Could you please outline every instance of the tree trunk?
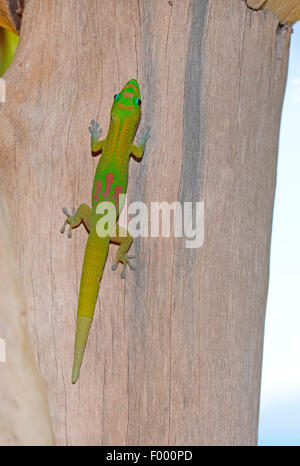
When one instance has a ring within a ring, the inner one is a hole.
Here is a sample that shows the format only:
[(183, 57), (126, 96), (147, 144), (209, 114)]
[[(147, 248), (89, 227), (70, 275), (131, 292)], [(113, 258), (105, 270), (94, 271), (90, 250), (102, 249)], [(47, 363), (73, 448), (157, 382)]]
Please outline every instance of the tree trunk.
[(15, 254), (12, 244), (11, 227), (7, 207), (0, 197), (0, 213), (1, 217), (0, 230), (0, 445), (53, 445), (53, 437), (48, 409), (46, 401), (45, 392), (35, 365), (33, 354), (29, 346), (25, 328), (26, 327), (25, 308), (22, 296)]
[[(279, 25), (279, 19), (270, 11), (253, 11), (241, 0), (123, 0), (44, 2), (31, 0), (25, 8), (20, 43), (13, 65), (5, 76), (7, 87), (7, 100), (1, 109), (1, 190), (9, 201), (26, 303), (29, 332), (37, 363), (46, 387), (57, 444), (110, 445), (252, 445), (256, 443), (264, 322), (268, 280), (269, 254), (281, 109), (286, 77), (291, 27)], [(141, 127), (151, 125), (151, 137), (141, 164), (131, 160), (127, 202), (144, 201), (150, 210), (150, 201), (204, 201), (205, 235), (202, 248), (186, 249), (184, 238), (137, 238), (132, 248), (137, 254), (137, 271), (128, 273), (125, 283), (111, 269), (116, 249), (111, 246), (104, 274), (79, 382), (73, 387), (71, 375), (77, 301), (83, 255), (87, 234), (83, 227), (77, 228), (70, 242), (58, 232), (64, 220), (60, 207), (90, 203), (94, 171), (98, 160), (90, 155), (89, 121), (93, 118), (98, 119), (105, 135), (109, 124), (109, 114), (113, 96), (129, 78), (138, 78), (143, 99)]]

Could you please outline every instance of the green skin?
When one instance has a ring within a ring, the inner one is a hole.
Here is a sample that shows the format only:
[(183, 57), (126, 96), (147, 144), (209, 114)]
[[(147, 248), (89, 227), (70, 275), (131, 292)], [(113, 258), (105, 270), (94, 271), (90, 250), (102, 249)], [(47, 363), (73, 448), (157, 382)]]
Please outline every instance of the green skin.
[[(97, 299), (100, 283), (108, 252), (110, 242), (119, 244), (114, 265), (111, 267), (115, 271), (120, 261), (124, 266), (120, 277), (125, 278), (125, 269), (127, 265), (134, 270), (127, 253), (133, 241), (132, 237), (125, 229), (116, 224), (121, 208), (119, 204), (119, 194), (125, 194), (127, 188), (129, 159), (132, 154), (137, 160), (142, 158), (149, 135), (150, 128), (146, 131), (144, 136), (138, 141), (138, 145), (133, 144), (136, 131), (140, 120), (141, 110), (141, 104), (139, 86), (134, 78), (126, 83), (121, 92), (115, 95), (111, 111), (110, 125), (106, 139), (99, 141), (101, 130), (98, 123), (92, 120), (89, 130), (91, 134), (91, 147), (93, 156), (102, 153), (95, 174), (92, 195), (92, 210), (87, 204), (81, 204), (76, 212), (74, 208), (71, 215), (64, 207), (63, 211), (67, 217), (61, 229), (62, 234), (69, 223), (69, 230), (68, 237), (71, 238), (73, 228), (77, 227), (83, 221), (89, 233), (85, 252), (81, 278), (78, 304), (74, 356), (72, 378), (72, 384), (77, 382)], [(106, 236), (98, 235), (96, 229), (97, 224), (104, 214), (97, 213), (97, 209), (100, 203), (108, 201), (112, 203), (116, 208), (115, 231), (107, 231)]]

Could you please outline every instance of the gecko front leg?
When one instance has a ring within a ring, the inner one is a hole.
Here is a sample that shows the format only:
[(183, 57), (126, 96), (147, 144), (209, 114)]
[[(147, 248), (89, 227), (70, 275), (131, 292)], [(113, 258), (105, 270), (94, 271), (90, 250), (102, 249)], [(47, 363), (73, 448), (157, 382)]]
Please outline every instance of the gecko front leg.
[(150, 132), (151, 128), (149, 127), (150, 126), (146, 127), (144, 135), (138, 139), (138, 145), (132, 144), (131, 147), (131, 153), (137, 160), (141, 159), (143, 155), (145, 150), (146, 144), (150, 137)]
[(94, 120), (91, 121), (91, 126), (89, 127), (89, 131), (91, 134), (91, 149), (92, 153), (94, 156), (98, 155), (102, 152), (105, 140), (106, 139), (99, 141), (99, 138), (102, 133), (102, 128), (99, 127), (99, 123)]
[(72, 238), (72, 229), (75, 228), (80, 225), (82, 221), (86, 227), (88, 231), (90, 231), (91, 225), (91, 220), (92, 212), (90, 208), (87, 204), (81, 204), (77, 210), (77, 212), (75, 208), (72, 209), (72, 213), (71, 215), (65, 207), (61, 208), (63, 212), (67, 217), (61, 229), (61, 233), (64, 233), (66, 224), (68, 223), (69, 225), (68, 238)]

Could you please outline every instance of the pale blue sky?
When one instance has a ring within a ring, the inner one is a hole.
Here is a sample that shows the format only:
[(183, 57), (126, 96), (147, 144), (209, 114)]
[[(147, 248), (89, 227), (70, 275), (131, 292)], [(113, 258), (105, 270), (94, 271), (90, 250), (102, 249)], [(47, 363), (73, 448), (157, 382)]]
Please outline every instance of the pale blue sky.
[(295, 445), (300, 446), (300, 22), (294, 26), (291, 41), (288, 78), (281, 123), (277, 180), (274, 213), (271, 252), (270, 279), (265, 330), (261, 399), (259, 431), (259, 445)]

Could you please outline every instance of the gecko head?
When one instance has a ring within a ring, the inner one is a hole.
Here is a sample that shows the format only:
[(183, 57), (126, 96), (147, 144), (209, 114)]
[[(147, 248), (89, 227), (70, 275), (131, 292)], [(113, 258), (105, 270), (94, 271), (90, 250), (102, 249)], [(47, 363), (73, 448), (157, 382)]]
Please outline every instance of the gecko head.
[(142, 105), (139, 86), (137, 80), (131, 78), (125, 85), (119, 93), (115, 94), (111, 112), (111, 119), (113, 120), (119, 118), (125, 119), (125, 118), (129, 117), (133, 118), (133, 121), (138, 125), (141, 113), (141, 105)]

